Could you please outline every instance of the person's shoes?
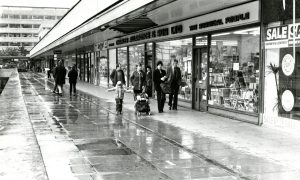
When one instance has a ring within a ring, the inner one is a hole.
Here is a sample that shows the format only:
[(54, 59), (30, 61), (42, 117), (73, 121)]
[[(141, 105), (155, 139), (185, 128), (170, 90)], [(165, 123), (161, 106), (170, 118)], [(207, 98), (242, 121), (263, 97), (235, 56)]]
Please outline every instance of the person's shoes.
[(58, 93), (59, 96), (62, 96), (62, 93)]
[(76, 96), (75, 92), (73, 95), (74, 96)]
[(163, 111), (159, 111), (159, 113), (163, 113)]
[(169, 106), (169, 110), (171, 110), (171, 106)]
[(56, 93), (54, 90), (51, 92)]
[(173, 110), (177, 110), (177, 106), (176, 108), (174, 107), (173, 107)]

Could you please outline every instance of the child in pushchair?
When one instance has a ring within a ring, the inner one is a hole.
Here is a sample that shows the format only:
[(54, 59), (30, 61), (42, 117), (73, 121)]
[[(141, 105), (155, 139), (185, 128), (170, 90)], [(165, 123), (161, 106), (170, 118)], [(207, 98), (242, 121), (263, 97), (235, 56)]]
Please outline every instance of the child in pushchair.
[(135, 103), (135, 111), (137, 115), (141, 115), (141, 113), (144, 113), (142, 112), (149, 114), (147, 115), (151, 115), (150, 108), (150, 103), (149, 98), (147, 94), (147, 93), (144, 92), (142, 93), (138, 95), (137, 94), (137, 99)]

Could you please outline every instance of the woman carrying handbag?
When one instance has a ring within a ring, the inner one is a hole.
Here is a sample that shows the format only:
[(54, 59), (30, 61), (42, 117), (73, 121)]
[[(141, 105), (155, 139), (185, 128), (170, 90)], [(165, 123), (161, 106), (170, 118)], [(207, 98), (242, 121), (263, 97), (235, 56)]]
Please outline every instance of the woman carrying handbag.
[(166, 71), (162, 69), (163, 64), (162, 61), (158, 61), (157, 63), (157, 67), (154, 71), (153, 74), (153, 78), (154, 86), (156, 91), (158, 107), (158, 112), (161, 113), (163, 112), (164, 106), (166, 99), (165, 94), (160, 86), (165, 83), (164, 82), (166, 78)]

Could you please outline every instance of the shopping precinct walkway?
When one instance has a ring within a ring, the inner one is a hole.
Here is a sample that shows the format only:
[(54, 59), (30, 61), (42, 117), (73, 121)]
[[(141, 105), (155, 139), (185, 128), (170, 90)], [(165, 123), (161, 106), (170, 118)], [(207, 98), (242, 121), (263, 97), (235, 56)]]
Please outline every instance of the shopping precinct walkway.
[[(126, 93), (123, 115), (115, 115), (114, 110), (114, 104), (113, 93), (106, 93), (105, 89), (84, 83), (78, 83), (79, 93), (73, 97), (68, 96), (68, 87), (65, 88), (65, 94), (62, 98), (52, 93), (53, 84), (41, 74), (23, 73), (19, 75), (15, 72), (8, 82), (0, 98), (1, 103), (0, 128), (0, 179), (38, 179), (179, 179), (286, 179), (291, 180), (300, 178), (299, 166), (300, 154), (300, 142), (298, 137), (274, 130), (224, 118), (206, 113), (180, 108), (176, 111), (165, 110), (165, 113), (157, 114), (156, 101), (151, 102), (152, 116), (145, 116), (137, 117), (134, 113), (132, 95)], [(31, 153), (25, 150), (32, 149)]]

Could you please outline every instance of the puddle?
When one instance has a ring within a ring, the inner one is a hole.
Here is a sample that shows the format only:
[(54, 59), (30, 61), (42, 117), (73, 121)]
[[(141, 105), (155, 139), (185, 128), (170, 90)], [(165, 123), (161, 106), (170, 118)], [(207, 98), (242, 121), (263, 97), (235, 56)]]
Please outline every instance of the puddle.
[(119, 141), (115, 139), (109, 138), (105, 138), (107, 139), (99, 139), (89, 140), (85, 140), (81, 142), (76, 143), (77, 148), (82, 151), (86, 151), (84, 152), (89, 153), (100, 155), (102, 156), (115, 155), (130, 155), (134, 153), (127, 147)]
[(0, 94), (1, 94), (5, 86), (9, 79), (8, 77), (0, 77)]

